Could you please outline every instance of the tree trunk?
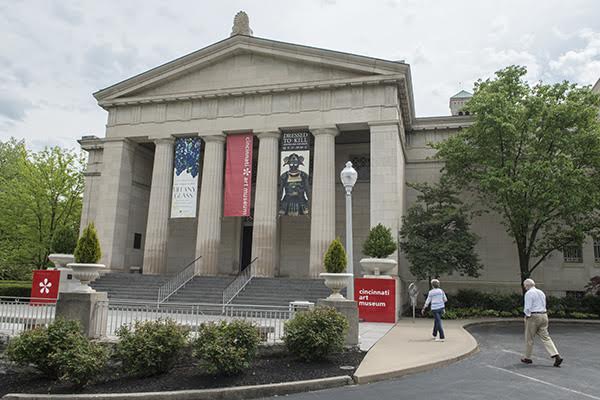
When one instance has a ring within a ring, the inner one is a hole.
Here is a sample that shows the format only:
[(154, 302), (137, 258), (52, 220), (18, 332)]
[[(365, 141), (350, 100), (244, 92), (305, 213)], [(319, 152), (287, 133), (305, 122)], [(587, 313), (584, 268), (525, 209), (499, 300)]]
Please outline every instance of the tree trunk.
[(530, 278), (530, 273), (529, 266), (530, 260), (527, 254), (526, 249), (526, 245), (517, 243), (519, 258), (519, 263), (521, 279), (520, 286), (524, 295), (525, 290), (522, 284), (524, 280)]

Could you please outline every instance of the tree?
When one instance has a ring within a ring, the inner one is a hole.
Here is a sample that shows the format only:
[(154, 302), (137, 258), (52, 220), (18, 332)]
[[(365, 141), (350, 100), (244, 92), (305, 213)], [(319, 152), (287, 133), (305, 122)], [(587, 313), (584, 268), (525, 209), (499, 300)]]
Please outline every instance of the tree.
[(523, 79), (527, 68), (516, 66), (510, 66), (496, 73), (496, 78), (477, 82), (473, 96), (465, 107), (474, 117), (473, 125), (445, 141), (433, 146), (438, 150), (437, 156), (445, 161), (445, 171), (452, 181), (478, 196), (484, 206), (500, 215), (507, 232), (514, 240), (518, 252), (521, 281), (529, 277), (552, 252), (573, 244), (580, 244), (587, 234), (592, 234), (600, 228), (600, 125), (598, 118), (599, 96), (586, 87), (581, 87), (565, 82), (550, 85), (539, 83), (532, 86)]
[(74, 253), (74, 258), (77, 263), (89, 263), (93, 264), (98, 262), (101, 257), (101, 248), (94, 224), (90, 223), (83, 231), (81, 236), (78, 241)]
[(385, 258), (387, 257), (396, 251), (397, 247), (396, 243), (392, 236), (391, 229), (379, 223), (375, 227), (371, 228), (367, 237), (363, 245), (363, 254), (370, 257), (377, 258)]
[(0, 250), (1, 262), (5, 267), (2, 271), (13, 271), (1, 277), (14, 279), (16, 273), (20, 278), (34, 267), (43, 268), (47, 266), (53, 236), (58, 228), (65, 227), (76, 230), (79, 224), (81, 209), (81, 201), (84, 184), (83, 177), (83, 159), (80, 154), (57, 147), (47, 148), (38, 152), (26, 151), (24, 143), (13, 140), (0, 144), (0, 202), (2, 209), (0, 216)]
[(400, 231), (401, 240), (400, 247), (410, 263), (410, 271), (417, 279), (429, 279), (455, 271), (473, 277), (477, 277), (482, 266), (474, 249), (478, 239), (476, 235), (470, 231), (470, 213), (468, 207), (459, 199), (457, 190), (451, 186), (445, 178), (433, 186), (425, 183), (407, 185), (419, 192), (416, 203), (408, 209)]
[(346, 271), (347, 263), (347, 256), (344, 248), (339, 239), (337, 238), (332, 241), (326, 252), (324, 256), (324, 266), (327, 273), (342, 273)]

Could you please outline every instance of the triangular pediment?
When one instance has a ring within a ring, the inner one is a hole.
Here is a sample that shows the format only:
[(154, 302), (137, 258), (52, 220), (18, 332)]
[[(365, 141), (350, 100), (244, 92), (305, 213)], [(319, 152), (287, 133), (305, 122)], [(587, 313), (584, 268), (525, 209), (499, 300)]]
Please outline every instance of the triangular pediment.
[(406, 64), (366, 57), (246, 36), (238, 35), (214, 44), (95, 93), (96, 97), (100, 103), (117, 99), (132, 98), (151, 98), (228, 90), (233, 91), (250, 87), (259, 89), (266, 86), (298, 84), (303, 82), (316, 84), (327, 81), (339, 81), (377, 75), (395, 75), (408, 73), (410, 67)]
[(336, 68), (326, 65), (322, 65), (260, 54), (252, 52), (247, 52), (240, 54), (234, 54), (209, 65), (199, 67), (186, 73), (150, 87), (130, 93), (134, 96), (156, 96), (199, 92), (223, 89), (229, 89), (304, 82), (315, 82), (339, 79), (354, 78), (368, 74), (345, 69)]

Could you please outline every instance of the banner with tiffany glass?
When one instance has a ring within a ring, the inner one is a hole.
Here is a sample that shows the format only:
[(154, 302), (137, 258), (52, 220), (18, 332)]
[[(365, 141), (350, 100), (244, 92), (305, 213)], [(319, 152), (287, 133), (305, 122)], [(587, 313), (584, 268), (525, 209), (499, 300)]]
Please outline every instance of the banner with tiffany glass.
[(175, 142), (174, 169), (172, 192), (171, 211), (171, 218), (196, 218), (198, 181), (201, 144), (200, 138), (195, 137), (191, 138), (177, 138)]
[(311, 135), (309, 131), (302, 131), (298, 132), (283, 132), (281, 138), (280, 168), (279, 187), (279, 216), (290, 216), (309, 215), (309, 207), (311, 191), (310, 186), (310, 141)]

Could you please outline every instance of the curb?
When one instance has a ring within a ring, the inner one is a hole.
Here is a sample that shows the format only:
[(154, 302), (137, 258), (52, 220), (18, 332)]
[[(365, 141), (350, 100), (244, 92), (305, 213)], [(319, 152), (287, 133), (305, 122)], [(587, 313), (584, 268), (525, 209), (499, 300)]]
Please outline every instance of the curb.
[(479, 346), (477, 345), (472, 349), (459, 356), (440, 361), (435, 362), (428, 364), (420, 365), (420, 366), (393, 371), (361, 377), (353, 376), (354, 382), (358, 384), (364, 384), (373, 383), (385, 380), (399, 378), (407, 375), (425, 372), (436, 368), (445, 367), (449, 365), (462, 360), (470, 356), (479, 352)]
[(1, 399), (6, 400), (42, 400), (59, 399), (82, 400), (176, 400), (239, 400), (263, 397), (267, 397), (334, 388), (353, 384), (353, 379), (349, 376), (334, 377), (310, 380), (261, 385), (232, 387), (227, 388), (158, 392), (130, 393), (96, 394), (57, 394), (53, 395), (43, 394), (7, 394)]

